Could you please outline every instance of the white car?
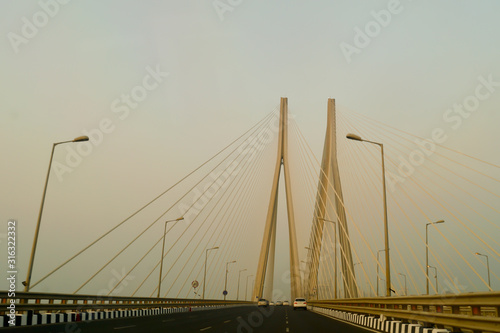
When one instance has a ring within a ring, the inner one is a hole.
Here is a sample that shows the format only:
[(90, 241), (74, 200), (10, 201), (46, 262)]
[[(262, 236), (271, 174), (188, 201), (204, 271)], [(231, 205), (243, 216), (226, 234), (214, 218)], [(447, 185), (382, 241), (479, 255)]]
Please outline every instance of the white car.
[(305, 299), (303, 298), (296, 298), (293, 304), (293, 310), (300, 309), (308, 310), (307, 309), (307, 303)]
[(289, 302), (287, 301), (283, 301), (283, 305), (286, 306), (290, 305), (289, 304)]

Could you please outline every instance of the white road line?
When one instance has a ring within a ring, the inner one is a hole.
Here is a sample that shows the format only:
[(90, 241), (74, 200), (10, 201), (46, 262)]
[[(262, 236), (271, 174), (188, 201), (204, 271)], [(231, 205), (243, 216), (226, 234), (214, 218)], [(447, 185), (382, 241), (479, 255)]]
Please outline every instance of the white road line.
[(289, 328), (286, 328), (286, 332), (289, 332)]
[(200, 331), (204, 331), (212, 328), (213, 327), (205, 327), (207, 328), (200, 329)]
[(124, 329), (129, 328), (136, 327), (136, 325), (130, 325), (132, 326), (117, 327), (113, 328), (116, 330)]
[(228, 323), (232, 321), (231, 320), (228, 320), (224, 321), (224, 323)]

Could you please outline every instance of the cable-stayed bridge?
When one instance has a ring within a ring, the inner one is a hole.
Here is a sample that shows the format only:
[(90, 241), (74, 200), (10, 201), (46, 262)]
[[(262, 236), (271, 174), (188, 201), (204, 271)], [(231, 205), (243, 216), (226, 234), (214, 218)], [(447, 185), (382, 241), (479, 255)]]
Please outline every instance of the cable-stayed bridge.
[[(98, 230), (81, 230), (81, 237), (63, 251), (58, 246), (45, 251), (44, 256), (50, 256), (52, 265), (37, 266), (37, 251), (32, 253), (32, 267), (25, 282), (25, 292), (16, 292), (17, 323), (38, 321), (59, 314), (68, 320), (103, 319), (124, 315), (137, 317), (141, 311), (156, 315), (209, 308), (213, 311), (227, 311), (228, 306), (251, 306), (261, 297), (273, 301), (292, 301), (297, 297), (304, 297), (312, 310), (358, 325), (384, 330), (430, 327), (477, 332), (500, 332), (499, 308), (500, 214), (500, 166), (446, 147), (446, 133), (441, 129), (434, 130), (431, 138), (418, 137), (353, 112), (336, 112), (334, 99), (328, 101), (323, 156), (317, 155), (288, 111), (288, 100), (282, 97), (279, 109), (271, 113), (174, 184), (170, 184), (154, 198), (147, 198), (141, 207), (132, 207), (127, 216)], [(248, 315), (247, 325), (257, 331), (272, 321), (262, 314), (262, 322), (255, 326)], [(6, 307), (10, 303), (8, 292), (3, 292), (2, 301)], [(39, 238), (38, 245), (49, 244), (54, 240)], [(10, 319), (6, 310), (4, 325)]]

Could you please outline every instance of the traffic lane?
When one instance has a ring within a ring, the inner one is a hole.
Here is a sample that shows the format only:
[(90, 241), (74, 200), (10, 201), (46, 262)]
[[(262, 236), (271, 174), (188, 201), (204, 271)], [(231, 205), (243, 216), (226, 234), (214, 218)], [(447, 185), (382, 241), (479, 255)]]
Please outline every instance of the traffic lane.
[(314, 312), (301, 309), (293, 310), (293, 306), (272, 306), (268, 308), (259, 308), (250, 313), (245, 317), (236, 318), (235, 322), (231, 325), (225, 326), (223, 331), (221, 327), (213, 327), (215, 330), (207, 332), (222, 332), (227, 333), (231, 332), (242, 333), (313, 333), (366, 333), (371, 331), (336, 320)]
[(231, 332), (242, 333), (266, 333), (287, 332), (286, 316), (288, 307), (278, 306), (269, 306), (267, 307), (254, 307), (253, 311), (248, 312), (247, 314), (236, 319), (235, 323), (229, 327), (232, 330), (218, 331), (213, 332), (222, 332), (227, 333)]
[(240, 308), (235, 311), (231, 311), (226, 313), (222, 316), (217, 312), (217, 318), (213, 316), (206, 317), (204, 321), (194, 325), (190, 321), (189, 326), (185, 325), (179, 332), (194, 332), (217, 333), (258, 333), (267, 333), (286, 332), (285, 319), (285, 309), (272, 306), (266, 307), (249, 306)]
[(293, 311), (288, 311), (288, 318), (290, 330), (288, 331), (291, 333), (304, 333), (308, 332), (323, 333), (362, 333), (373, 332), (360, 327), (351, 325), (323, 315), (307, 310), (298, 309), (294, 311), (292, 307), (289, 309)]
[[(258, 309), (254, 306), (244, 306), (221, 309), (197, 311), (191, 312), (162, 315), (123, 318), (77, 322), (44, 325), (28, 326), (23, 326), (7, 328), (3, 328), (1, 332), (52, 333), (80, 333), (93, 332), (97, 333), (106, 332), (130, 333), (155, 332), (165, 332), (166, 329), (170, 333), (199, 332), (233, 332), (238, 326), (235, 319), (239, 317), (244, 318), (248, 318), (250, 314)], [(231, 323), (234, 329), (227, 325)]]
[(301, 310), (293, 311), (292, 306), (271, 306), (266, 308), (253, 306), (242, 306), (213, 310), (209, 310), (163, 315), (124, 318), (56, 324), (10, 328), (2, 329), (2, 331), (49, 333), (83, 333), (90, 332), (97, 333), (106, 332), (129, 333), (152, 332), (186, 333), (193, 332), (218, 333), (274, 333), (278, 332), (305, 333), (337, 332), (342, 333), (364, 333), (369, 331), (308, 311)]

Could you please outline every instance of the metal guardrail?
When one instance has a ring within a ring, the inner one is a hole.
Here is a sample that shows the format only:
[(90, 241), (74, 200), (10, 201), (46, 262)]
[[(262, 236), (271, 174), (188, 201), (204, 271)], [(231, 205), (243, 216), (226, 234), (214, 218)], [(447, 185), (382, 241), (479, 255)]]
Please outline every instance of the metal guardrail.
[[(16, 312), (21, 313), (30, 310), (36, 313), (42, 311), (52, 312), (65, 311), (107, 310), (130, 309), (141, 309), (167, 307), (198, 307), (224, 305), (253, 304), (247, 301), (186, 299), (164, 298), (136, 297), (110, 296), (90, 295), (57, 294), (30, 292), (15, 292), (15, 306)], [(4, 314), (8, 311), (7, 306), (11, 305), (11, 299), (8, 295), (8, 291), (0, 291), (0, 315)]]
[(454, 329), (466, 329), (475, 332), (500, 332), (500, 292), (489, 292), (485, 293), (477, 293), (422, 296), (392, 297), (325, 300), (308, 300), (308, 305), (315, 307), (323, 308), (368, 315), (381, 315), (411, 322), (429, 323), (442, 327), (450, 327)]

